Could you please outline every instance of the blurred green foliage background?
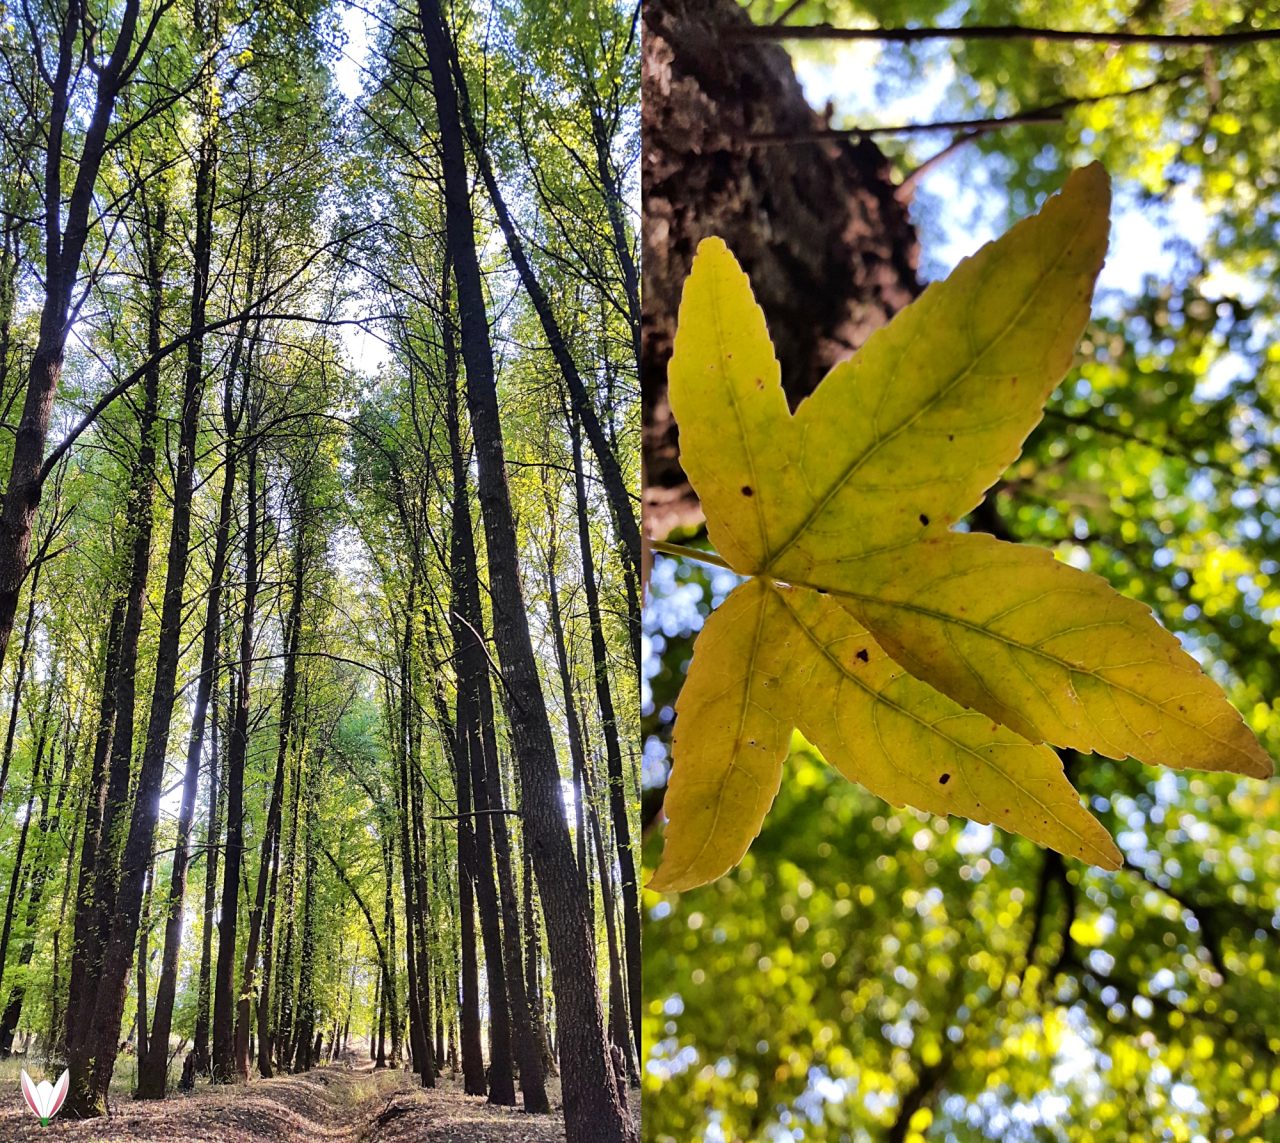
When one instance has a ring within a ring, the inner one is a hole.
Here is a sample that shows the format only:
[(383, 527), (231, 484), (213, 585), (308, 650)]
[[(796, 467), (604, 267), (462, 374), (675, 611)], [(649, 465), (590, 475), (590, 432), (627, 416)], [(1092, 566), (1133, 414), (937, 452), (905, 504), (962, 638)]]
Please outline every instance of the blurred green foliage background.
[[(1069, 775), (1126, 852), (1126, 868), (1107, 875), (996, 830), (892, 808), (838, 777), (797, 738), (777, 802), (741, 868), (713, 885), (679, 896), (645, 895), (645, 1138), (656, 1141), (841, 1140), (1280, 1141), (1280, 784), (1170, 771), (1087, 756), (1066, 756)], [(1147, 603), (1227, 691), (1274, 757), (1280, 757), (1280, 337), (1277, 332), (1280, 243), (1280, 42), (1198, 46), (1073, 44), (1028, 40), (789, 46), (814, 103), (832, 102), (834, 128), (1010, 116), (1057, 107), (1055, 122), (1007, 126), (955, 144), (947, 134), (902, 132), (877, 138), (904, 178), (948, 147), (947, 156), (919, 173), (913, 206), (927, 277), (935, 277), (1059, 187), (1067, 167), (1100, 157), (1117, 187), (1112, 252), (1079, 363), (1051, 400), (1045, 419), (972, 524), (1046, 546)], [(1280, 27), (1280, 5), (1174, 0), (972, 2), (811, 0), (788, 14), (788, 22), (875, 26), (988, 24), (1184, 33)], [(645, 786), (664, 784), (673, 707), (700, 622), (735, 582), (727, 574), (660, 559), (650, 587)], [(747, 5), (760, 24), (796, 6), (779, 0)], [(652, 870), (661, 848), (660, 823), (648, 833), (645, 864)]]

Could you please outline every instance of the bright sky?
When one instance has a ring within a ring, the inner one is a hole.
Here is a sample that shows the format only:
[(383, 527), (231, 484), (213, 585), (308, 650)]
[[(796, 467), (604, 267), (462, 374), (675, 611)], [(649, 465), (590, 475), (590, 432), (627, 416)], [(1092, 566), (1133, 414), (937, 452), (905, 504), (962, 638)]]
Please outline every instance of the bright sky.
[[(926, 84), (884, 100), (878, 84), (867, 81), (876, 74), (881, 45), (863, 42), (836, 45), (830, 63), (798, 58), (795, 68), (811, 105), (822, 108), (830, 100), (839, 116), (864, 116), (869, 124), (927, 123), (935, 119), (955, 70), (942, 55)], [(1164, 249), (1165, 238), (1172, 232), (1194, 243), (1202, 241), (1209, 229), (1203, 210), (1185, 185), (1173, 194), (1165, 228), (1154, 222), (1149, 211), (1139, 211), (1121, 194), (1117, 196), (1109, 255), (1099, 280), (1100, 288), (1136, 292), (1145, 274), (1167, 272), (1172, 269), (1172, 255)], [(983, 187), (960, 181), (963, 164), (945, 160), (922, 178), (921, 186), (951, 207), (943, 217), (918, 218), (928, 263), (948, 269), (998, 235), (1000, 226), (982, 206)], [(950, 136), (939, 134), (937, 148), (945, 146)]]

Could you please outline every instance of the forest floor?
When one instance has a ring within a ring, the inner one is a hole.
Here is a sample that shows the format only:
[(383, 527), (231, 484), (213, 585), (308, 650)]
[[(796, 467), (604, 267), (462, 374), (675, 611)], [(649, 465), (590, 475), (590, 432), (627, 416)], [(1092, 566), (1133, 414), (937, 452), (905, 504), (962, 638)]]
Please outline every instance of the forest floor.
[[(136, 1141), (179, 1143), (362, 1143), (375, 1140), (393, 1143), (564, 1143), (558, 1081), (550, 1081), (554, 1115), (533, 1117), (518, 1109), (489, 1106), (483, 1098), (464, 1096), (459, 1079), (444, 1075), (435, 1089), (420, 1088), (413, 1073), (402, 1070), (375, 1070), (366, 1061), (354, 1064), (348, 1061), (315, 1069), (307, 1074), (255, 1081), (246, 1088), (200, 1085), (194, 1093), (154, 1102), (115, 1099), (110, 1118), (80, 1122), (58, 1118), (44, 1130), (24, 1104), (16, 1082), (10, 1090), (0, 1090), (0, 1143), (67, 1139), (80, 1143), (129, 1143)], [(638, 1114), (638, 1101), (633, 1100), (633, 1113)]]

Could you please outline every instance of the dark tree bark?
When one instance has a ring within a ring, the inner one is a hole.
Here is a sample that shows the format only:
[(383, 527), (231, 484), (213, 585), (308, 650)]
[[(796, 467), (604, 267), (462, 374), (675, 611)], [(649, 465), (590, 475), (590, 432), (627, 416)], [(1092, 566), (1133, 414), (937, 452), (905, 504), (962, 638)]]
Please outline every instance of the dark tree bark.
[(88, 232), (98, 174), (109, 143), (109, 131), (118, 95), (131, 76), (156, 26), (155, 18), (143, 30), (135, 51), (141, 0), (125, 0), (111, 53), (95, 65), (96, 84), (71, 191), (64, 205), (63, 190), (68, 122), (88, 100), (80, 85), (86, 64), (84, 44), (96, 31), (86, 26), (83, 5), (67, 2), (61, 18), (50, 85), (43, 186), (44, 292), (37, 344), (29, 366), (23, 410), (16, 433), (0, 516), (0, 666), (10, 639), (22, 584), (28, 569), (32, 524), (41, 494), (45, 443), (64, 358), (80, 264)]
[(285, 660), (281, 694), (280, 721), (277, 757), (260, 860), (256, 895), (250, 915), (244, 974), (238, 1010), (236, 1038), (239, 1069), (246, 1077), (251, 997), (259, 943), (263, 927), (264, 906), (269, 892), (270, 904), (263, 950), (262, 980), (257, 1010), (258, 1022), (258, 1068), (265, 1079), (272, 1076), (271, 1055), (270, 996), (276, 888), (278, 881), (278, 851), (287, 761), (294, 725), (298, 675), (297, 669), (307, 566), (309, 516), (311, 509), (305, 489), (307, 476), (302, 474), (294, 519), (294, 544), (290, 606), (285, 627)]
[[(247, 755), (256, 596), (259, 585), (258, 530), (258, 447), (254, 442), (247, 452), (247, 524), (245, 530), (245, 587), (231, 732), (227, 748), (227, 821), (223, 891), (219, 919), (219, 947), (215, 981), (212, 1038), (212, 1071), (215, 1082), (226, 1083), (247, 1079), (247, 1059), (242, 1073), (238, 1068), (236, 1033), (235, 954), (242, 866), (244, 858), (243, 819), (244, 768)], [(250, 437), (256, 441), (256, 417), (251, 413), (247, 427)]]
[[(451, 624), (456, 652), (459, 696), (457, 726), (470, 769), (478, 865), (481, 920), (491, 992), (491, 1058), (505, 1063), (500, 1090), (497, 1067), (490, 1063), (490, 1102), (515, 1102), (510, 1055), (512, 1044), (518, 1056), (525, 1110), (548, 1112), (550, 1108), (521, 974), (519, 923), (498, 772), (493, 698), (489, 683), (489, 658), (483, 642), (484, 621), (479, 592), (479, 566), (474, 544), (466, 458), (463, 454), (456, 397), (451, 388), (454, 371), (450, 370), (446, 406), (453, 468), (452, 599)], [(509, 999), (510, 1022), (499, 1029), (495, 995), (503, 995)]]
[[(174, 497), (173, 527), (150, 722), (137, 787), (131, 789), (136, 695), (136, 668), (150, 566), (160, 369), (157, 353), (161, 343), (167, 212), (163, 198), (152, 209), (142, 195), (148, 295), (148, 354), (153, 362), (145, 373), (139, 449), (131, 475), (125, 527), (130, 540), (130, 570), (118, 647), (114, 697), (115, 723), (106, 775), (106, 790), (89, 900), (77, 904), (89, 911), (84, 940), (73, 949), (71, 999), (81, 1015), (67, 1028), (71, 1079), (67, 1102), (72, 1115), (102, 1115), (106, 1109), (106, 1093), (114, 1066), (144, 887), (148, 877), (165, 748), (154, 741), (163, 732), (166, 744), (181, 635), (182, 587), (185, 579), (195, 441), (201, 388), (184, 394), (184, 419)], [(172, 667), (166, 691), (166, 669)]]
[(793, 404), (810, 392), (832, 364), (846, 357), (916, 294), (917, 242), (904, 206), (897, 200), (887, 161), (873, 142), (829, 141), (786, 147), (752, 148), (741, 141), (754, 133), (794, 135), (824, 124), (806, 103), (784, 48), (736, 39), (725, 33), (750, 23), (745, 12), (734, 0), (645, 0), (643, 18), (643, 254), (642, 377), (646, 535), (660, 539), (676, 526), (698, 524), (702, 514), (679, 465), (676, 429), (666, 401), (666, 377), (680, 294), (698, 242), (709, 235), (722, 236), (750, 275), (754, 292), (766, 315), (782, 367), (783, 383)]
[(520, 582), (520, 563), (507, 479), (487, 310), (477, 254), (462, 126), (451, 68), (452, 45), (439, 0), (419, 0), (419, 13), (437, 109), (446, 200), (446, 231), (457, 284), (463, 358), (479, 478), (480, 503), (488, 549), (488, 569), (498, 655), (509, 700), (508, 712), (522, 777), (522, 810), (538, 876), (556, 984), (567, 1139), (574, 1143), (638, 1143), (638, 1133), (614, 1083), (596, 978), (594, 941), (577, 888), (577, 873), (561, 796), (559, 767), (537, 669)]
[[(498, 182), (486, 146), (471, 110), (465, 78), (446, 26), (443, 47), (454, 80), (450, 100), (459, 114), (459, 123), (464, 130), (520, 280), (539, 319), (549, 348), (569, 391), (572, 404), (591, 445), (630, 574), (634, 579), (640, 566), (640, 538), (635, 506), (613, 444), (606, 436), (594, 404), (566, 342), (546, 292), (530, 262)], [(639, 628), (637, 615), (630, 628), (635, 645), (634, 654), (639, 660)], [(432, 61), (433, 83), (439, 84)]]
[(203, 1075), (211, 1072), (210, 1036), (213, 917), (217, 902), (217, 887), (225, 786), (222, 782), (219, 749), (221, 730), (218, 718), (218, 689), (216, 675), (212, 681), (210, 726), (211, 736), (211, 750), (209, 766), (208, 803), (210, 818), (205, 840), (206, 872), (203, 906), (204, 920), (198, 982), (197, 1012), (194, 1033), (193, 1070)]
[[(303, 830), (304, 836), (303, 916), (301, 925), (297, 1017), (294, 1044), (289, 1054), (295, 1072), (308, 1071), (313, 1064), (312, 1043), (315, 1022), (314, 977), (317, 917), (318, 911), (315, 907), (315, 887), (319, 848), (316, 821), (317, 800), (314, 781), (307, 781), (305, 785)], [(315, 773), (319, 772), (323, 763), (323, 752), (315, 759)], [(379, 1059), (383, 1064), (381, 1033), (380, 1029), (379, 1044)]]
[(570, 416), (569, 424), (575, 475), (575, 500), (584, 592), (587, 605), (595, 689), (606, 753), (609, 810), (615, 838), (620, 872), (628, 1004), (632, 1029), (634, 1054), (641, 1052), (641, 944), (639, 891), (630, 817), (631, 807), (636, 799), (636, 791), (628, 784), (623, 767), (619, 726), (615, 711), (610, 680), (610, 668), (592, 546), (581, 443), (577, 423)]
[[(180, 803), (177, 841), (171, 869), (161, 969), (155, 1003), (155, 1022), (151, 1037), (151, 1052), (139, 1052), (138, 1098), (163, 1098), (167, 1077), (169, 1042), (182, 931), (182, 912), (189, 860), (189, 846), (209, 698), (216, 681), (214, 677), (218, 639), (222, 583), (227, 557), (236, 463), (230, 412), (231, 377), (236, 370), (233, 358), (224, 400), (224, 423), (227, 433), (225, 466), (206, 611), (201, 662)], [(196, 165), (194, 189), (195, 219), (190, 315), (192, 337), (187, 350), (187, 386), (203, 387), (204, 329), (206, 317), (213, 235), (213, 209), (217, 157), (216, 112), (205, 106), (206, 127), (201, 136)], [(202, 5), (196, 4), (197, 36), (203, 38)], [(236, 356), (244, 335), (243, 324), (232, 357)]]

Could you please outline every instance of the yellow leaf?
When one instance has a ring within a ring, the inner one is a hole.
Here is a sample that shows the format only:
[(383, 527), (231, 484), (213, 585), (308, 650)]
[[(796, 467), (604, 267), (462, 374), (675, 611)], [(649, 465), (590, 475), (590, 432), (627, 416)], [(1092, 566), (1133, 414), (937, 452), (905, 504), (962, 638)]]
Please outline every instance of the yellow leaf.
[(776, 596), (762, 580), (754, 580), (736, 589), (705, 623), (677, 702), (677, 725), (672, 749), (680, 764), (673, 768), (664, 803), (669, 822), (661, 867), (648, 885), (658, 891), (688, 888), (716, 879), (739, 862), (757, 833), (777, 792), (792, 728), (774, 717), (766, 696), (780, 685), (790, 650), (769, 637), (769, 614), (777, 610)]
[(776, 793), (789, 734), (794, 725), (843, 773), (891, 802), (994, 823), (1100, 865), (1116, 867), (1120, 853), (1072, 790), (1049, 743), (1170, 764), (1264, 775), (1271, 763), (1223, 695), (1147, 609), (1037, 550), (947, 531), (1015, 459), (1075, 352), (1106, 245), (1109, 185), (1096, 164), (1071, 175), (1062, 194), (930, 289), (827, 378), (793, 416), (788, 409), (764, 318), (735, 259), (718, 238), (702, 242), (684, 293), (670, 373), (670, 400), (680, 428), (682, 463), (703, 504), (709, 535), (729, 568), (749, 578), (711, 618), (699, 639), (677, 711), (665, 856), (651, 887), (680, 890), (714, 879), (742, 858)]
[(794, 629), (778, 629), (773, 636), (790, 645), (803, 638), (801, 661), (769, 696), (780, 718), (790, 709), (800, 730), (840, 772), (891, 803), (1016, 828), (1037, 842), (1106, 867), (1118, 868), (1120, 855), (1106, 830), (1081, 805), (1056, 754), (1045, 746), (1035, 745), (976, 711), (968, 710), (905, 671), (874, 642), (869, 633), (829, 596), (802, 589), (775, 588)]
[(1056, 755), (947, 698), (896, 665), (839, 603), (815, 591), (783, 587), (757, 576), (738, 588), (712, 616), (699, 640), (677, 707), (675, 750), (679, 761), (673, 770), (665, 801), (669, 823), (662, 865), (649, 887), (662, 891), (687, 889), (717, 878), (739, 861), (756, 835), (777, 790), (791, 729), (794, 724), (841, 773), (892, 803), (1004, 825), (1013, 823), (1030, 838), (1112, 869), (1120, 857), (1105, 829), (1080, 805)]
[(1271, 772), (1271, 761), (1237, 711), (1174, 636), (1158, 624), (1147, 607), (1115, 592), (1105, 580), (1056, 561), (1048, 551), (1002, 542), (985, 535), (948, 534), (914, 545), (890, 558), (877, 557), (850, 564), (827, 583), (904, 667), (949, 695), (1035, 741), (1178, 768), (1230, 771), (1262, 778)]

